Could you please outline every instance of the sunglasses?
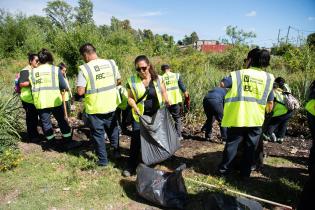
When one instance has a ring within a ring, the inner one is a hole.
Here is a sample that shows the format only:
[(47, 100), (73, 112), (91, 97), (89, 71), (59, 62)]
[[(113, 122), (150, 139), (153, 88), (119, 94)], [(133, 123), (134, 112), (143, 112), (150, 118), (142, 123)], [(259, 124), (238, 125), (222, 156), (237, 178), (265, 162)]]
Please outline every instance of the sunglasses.
[(148, 66), (144, 67), (137, 67), (136, 70), (138, 72), (142, 71), (146, 71), (148, 67)]

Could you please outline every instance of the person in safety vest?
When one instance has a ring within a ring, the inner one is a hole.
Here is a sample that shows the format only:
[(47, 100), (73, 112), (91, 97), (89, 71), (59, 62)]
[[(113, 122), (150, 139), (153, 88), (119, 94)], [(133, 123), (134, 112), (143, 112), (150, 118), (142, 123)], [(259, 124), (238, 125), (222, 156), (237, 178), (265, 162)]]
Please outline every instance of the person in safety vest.
[(230, 171), (230, 166), (237, 153), (237, 150), (240, 143), (244, 141), (244, 145), (245, 147), (241, 164), (240, 172), (242, 177), (246, 178), (250, 176), (252, 164), (254, 160), (256, 147), (259, 141), (265, 116), (265, 112), (271, 112), (274, 98), (272, 90), (274, 79), (273, 75), (264, 71), (263, 68), (265, 68), (269, 65), (270, 55), (268, 51), (255, 48), (249, 52), (246, 61), (247, 69), (240, 70), (231, 72), (230, 77), (224, 78), (221, 82), (221, 87), (230, 88), (225, 97), (224, 112), (222, 122), (222, 126), (227, 128), (227, 138), (223, 154), (223, 158), (218, 170), (219, 175), (227, 175)]
[(175, 122), (175, 126), (179, 140), (183, 140), (182, 133), (181, 112), (181, 110), (182, 96), (181, 92), (183, 92), (186, 99), (190, 96), (185, 86), (182, 81), (182, 79), (179, 73), (175, 73), (171, 72), (171, 67), (167, 64), (162, 64), (161, 69), (164, 73), (162, 76), (165, 84), (168, 97), (170, 105), (168, 109), (172, 116)]
[(39, 134), (37, 128), (39, 122), (38, 117), (38, 112), (34, 104), (30, 83), (29, 76), (32, 69), (37, 67), (38, 65), (39, 60), (38, 59), (38, 55), (34, 53), (29, 53), (28, 56), (28, 61), (29, 65), (28, 65), (21, 70), (19, 75), (18, 83), (21, 89), (20, 96), (21, 101), (26, 114), (26, 121), (27, 131), (28, 137), (30, 141), (38, 141), (39, 139)]
[(221, 135), (222, 140), (225, 141), (227, 137), (226, 130), (226, 128), (221, 126), (222, 118), (223, 118), (224, 98), (227, 92), (227, 88), (215, 87), (207, 93), (203, 100), (203, 104), (204, 112), (206, 113), (207, 119), (202, 129), (200, 130), (205, 131), (205, 139), (210, 142), (212, 130), (212, 125), (215, 119), (218, 121), (220, 127)]
[(310, 173), (312, 172), (310, 171), (315, 171), (315, 129), (315, 79), (311, 84), (309, 88), (308, 93), (307, 102), (305, 108), (307, 112), (307, 117), (309, 126), (311, 133), (312, 141), (312, 145), (310, 151), (308, 168)]
[(266, 126), (266, 130), (263, 136), (266, 140), (274, 142), (282, 143), (284, 139), (287, 127), (287, 124), (289, 120), (292, 116), (293, 112), (287, 109), (285, 105), (284, 98), (285, 98), (284, 94), (285, 92), (290, 93), (291, 91), (289, 87), (285, 82), (285, 80), (281, 77), (279, 77), (275, 79), (275, 81), (273, 90), (274, 98), (274, 105), (273, 109), (272, 116), (268, 121)]
[(162, 77), (157, 74), (149, 60), (145, 55), (141, 55), (136, 58), (134, 63), (137, 73), (128, 78), (127, 86), (128, 94), (128, 104), (131, 106), (133, 119), (132, 126), (132, 135), (130, 149), (130, 155), (128, 160), (127, 167), (123, 172), (123, 176), (129, 176), (135, 173), (135, 170), (140, 161), (139, 158), (141, 146), (140, 135), (140, 131), (139, 116), (144, 115), (153, 116), (165, 103), (168, 107), (169, 103), (164, 82)]
[(71, 109), (71, 105), (72, 93), (68, 78), (67, 77), (67, 68), (66, 66), (62, 61), (58, 66), (60, 69), (66, 83), (67, 87), (68, 92), (67, 90), (65, 93), (65, 98), (67, 113), (69, 117), (70, 115)]
[(40, 65), (32, 70), (30, 74), (30, 80), (32, 88), (32, 95), (34, 100), (34, 104), (38, 111), (42, 124), (44, 134), (49, 143), (57, 143), (54, 133), (53, 127), (51, 121), (51, 114), (53, 114), (57, 121), (61, 131), (64, 140), (68, 140), (63, 143), (70, 143), (72, 139), (71, 130), (67, 122), (64, 117), (64, 113), (62, 104), (61, 91), (67, 89), (67, 87), (61, 72), (57, 66), (53, 65), (53, 57), (51, 53), (46, 49), (42, 49), (38, 54)]
[(110, 60), (98, 58), (95, 47), (91, 43), (87, 43), (82, 45), (79, 50), (85, 63), (84, 65), (79, 66), (79, 71), (77, 81), (77, 92), (80, 96), (84, 95), (84, 108), (91, 132), (91, 136), (96, 145), (96, 151), (98, 158), (98, 166), (108, 166), (108, 161), (104, 136), (106, 134), (110, 140), (112, 148), (114, 149), (113, 154), (114, 158), (120, 158), (119, 137), (119, 131), (115, 111), (117, 107), (121, 102), (117, 88), (117, 83), (121, 78), (118, 68), (114, 60)]

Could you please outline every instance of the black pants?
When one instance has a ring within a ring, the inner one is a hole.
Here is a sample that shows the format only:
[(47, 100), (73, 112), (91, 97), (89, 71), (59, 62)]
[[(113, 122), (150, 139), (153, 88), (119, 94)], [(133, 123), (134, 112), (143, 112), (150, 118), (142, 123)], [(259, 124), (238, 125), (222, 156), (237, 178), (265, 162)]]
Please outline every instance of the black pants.
[(309, 161), (309, 165), (308, 163), (309, 168), (309, 172), (314, 171), (315, 171), (315, 140), (315, 116), (307, 112), (307, 117), (309, 126), (311, 133), (312, 141), (312, 145), (310, 150)]
[(69, 125), (65, 119), (64, 114), (63, 106), (61, 104), (61, 106), (50, 108), (40, 109), (38, 110), (42, 124), (43, 130), (45, 135), (48, 140), (54, 139), (54, 132), (53, 127), (51, 121), (51, 114), (53, 114), (53, 115), (57, 121), (60, 128), (62, 134), (65, 139), (70, 139), (71, 137), (71, 129)]
[(244, 150), (240, 169), (241, 175), (245, 177), (249, 177), (251, 172), (251, 167), (254, 161), (256, 148), (258, 144), (262, 129), (261, 127), (233, 127), (227, 129), (227, 138), (223, 154), (223, 158), (218, 170), (222, 173), (226, 173), (230, 171), (230, 166), (235, 157), (236, 156), (239, 144), (244, 141)]
[(39, 136), (39, 134), (37, 130), (37, 127), (39, 123), (38, 116), (38, 112), (34, 104), (24, 102), (23, 100), (22, 103), (22, 104), (26, 114), (26, 119), (27, 133), (29, 138), (35, 138)]
[(275, 117), (271, 117), (267, 124), (266, 129), (266, 133), (269, 137), (273, 133), (275, 133), (276, 137), (279, 138), (284, 138), (287, 128), (287, 124), (289, 120), (292, 116), (293, 112), (291, 111), (289, 111), (289, 112), (283, 115)]
[(140, 124), (134, 120), (133, 119), (132, 126), (132, 134), (130, 146), (130, 150), (128, 162), (128, 169), (133, 170), (135, 170), (137, 166), (141, 161), (140, 154), (141, 147), (140, 130)]
[(205, 131), (205, 136), (210, 138), (211, 137), (212, 129), (212, 125), (215, 119), (219, 122), (219, 123), (221, 134), (222, 139), (226, 139), (227, 135), (226, 132), (227, 132), (226, 128), (222, 127), (221, 128), (221, 123), (223, 116), (223, 102), (216, 99), (204, 99), (203, 101), (203, 105), (204, 111), (207, 117), (207, 119), (202, 129), (203, 130)]
[(174, 104), (176, 105), (172, 105), (168, 107), (168, 109), (172, 116), (175, 122), (175, 126), (177, 133), (178, 137), (182, 137), (182, 128), (181, 115), (180, 104)]
[(130, 124), (131, 120), (128, 118), (132, 118), (131, 113), (131, 107), (129, 106), (127, 106), (125, 110), (123, 110), (119, 108), (115, 109), (117, 110), (115, 111), (118, 123), (122, 131), (126, 131), (127, 129), (128, 124)]

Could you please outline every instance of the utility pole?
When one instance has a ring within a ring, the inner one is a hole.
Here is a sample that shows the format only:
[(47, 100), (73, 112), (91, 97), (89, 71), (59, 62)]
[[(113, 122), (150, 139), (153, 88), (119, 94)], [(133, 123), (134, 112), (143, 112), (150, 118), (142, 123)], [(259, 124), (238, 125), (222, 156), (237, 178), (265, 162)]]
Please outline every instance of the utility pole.
[(279, 28), (278, 35), (278, 39), (277, 37), (278, 42), (278, 46), (279, 46), (280, 40), (280, 30)]
[(286, 37), (286, 45), (288, 43), (288, 39), (291, 26), (289, 26), (288, 29)]

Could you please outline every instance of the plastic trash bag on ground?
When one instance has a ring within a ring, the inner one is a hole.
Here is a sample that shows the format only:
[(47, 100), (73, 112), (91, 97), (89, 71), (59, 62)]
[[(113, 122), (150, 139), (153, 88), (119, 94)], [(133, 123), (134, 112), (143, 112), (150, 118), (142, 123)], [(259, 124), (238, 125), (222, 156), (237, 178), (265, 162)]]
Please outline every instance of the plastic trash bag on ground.
[(141, 145), (141, 149), (142, 159), (145, 164), (149, 165), (161, 162), (172, 156), (180, 147), (180, 144), (172, 117), (168, 110), (164, 106), (164, 108), (158, 110), (156, 114), (152, 117), (144, 115), (140, 117), (140, 125)]
[(137, 172), (136, 187), (138, 192), (140, 196), (158, 205), (165, 207), (172, 208), (176, 208), (183, 209), (185, 203), (187, 199), (187, 192), (182, 175), (182, 170), (186, 168), (186, 165), (184, 164), (179, 167), (173, 172), (168, 172), (160, 170), (153, 169), (144, 165), (145, 164), (140, 164), (137, 168)]
[(214, 193), (208, 196), (204, 203), (204, 207), (205, 209), (218, 210), (263, 210), (263, 208), (259, 202), (245, 198), (239, 197), (235, 197), (221, 193)]

